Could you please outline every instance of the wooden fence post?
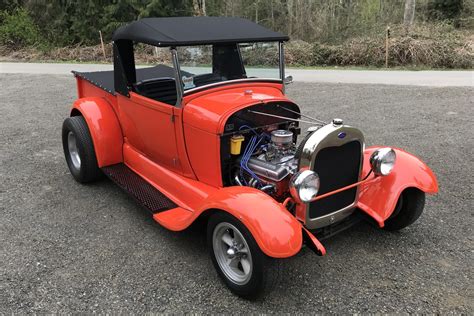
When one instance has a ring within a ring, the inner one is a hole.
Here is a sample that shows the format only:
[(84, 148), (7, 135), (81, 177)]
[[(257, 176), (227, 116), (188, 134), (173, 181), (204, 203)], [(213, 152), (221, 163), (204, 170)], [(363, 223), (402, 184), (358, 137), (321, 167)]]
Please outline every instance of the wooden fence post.
[(388, 25), (386, 31), (385, 48), (385, 68), (388, 68), (389, 49), (389, 47), (390, 32), (390, 28)]

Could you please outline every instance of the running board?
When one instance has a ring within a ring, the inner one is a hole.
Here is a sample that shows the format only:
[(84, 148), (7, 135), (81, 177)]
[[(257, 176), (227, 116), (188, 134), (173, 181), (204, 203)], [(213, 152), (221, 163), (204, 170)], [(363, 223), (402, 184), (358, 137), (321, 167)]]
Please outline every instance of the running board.
[(136, 201), (146, 209), (153, 214), (155, 214), (172, 209), (176, 208), (177, 205), (149, 183), (124, 164), (120, 163), (111, 166), (103, 167), (102, 170), (104, 174), (125, 191), (131, 195)]

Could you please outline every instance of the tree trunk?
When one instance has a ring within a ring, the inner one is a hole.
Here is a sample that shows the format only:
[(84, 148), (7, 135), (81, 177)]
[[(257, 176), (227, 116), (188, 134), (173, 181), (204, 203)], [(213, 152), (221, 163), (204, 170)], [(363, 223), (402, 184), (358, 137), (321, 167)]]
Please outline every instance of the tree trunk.
[(259, 1), (255, 1), (254, 6), (255, 4), (255, 23), (258, 23), (259, 11)]
[(271, 21), (272, 29), (275, 29), (274, 11), (274, 5), (273, 1), (275, 0), (271, 0)]
[(200, 16), (200, 14), (199, 1), (197, 0), (193, 0), (193, 6), (194, 16)]
[(286, 4), (287, 4), (287, 8), (288, 20), (287, 24), (288, 32), (287, 30), (288, 36), (291, 36), (292, 34), (293, 13), (293, 0), (288, 0)]
[(206, 5), (205, 0), (193, 0), (193, 4), (194, 16), (206, 16)]
[(405, 31), (409, 31), (414, 21), (415, 13), (415, 4), (416, 0), (405, 0), (404, 20), (404, 23)]
[(203, 16), (207, 16), (206, 9), (206, 0), (201, 0), (201, 11)]

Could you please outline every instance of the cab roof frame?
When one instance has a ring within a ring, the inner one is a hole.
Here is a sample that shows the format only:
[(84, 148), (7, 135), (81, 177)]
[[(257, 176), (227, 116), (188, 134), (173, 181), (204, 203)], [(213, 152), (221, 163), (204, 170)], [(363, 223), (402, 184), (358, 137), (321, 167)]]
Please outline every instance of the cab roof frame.
[(144, 18), (121, 27), (115, 31), (112, 38), (114, 42), (123, 41), (133, 41), (147, 44), (159, 47), (172, 47), (183, 46), (206, 45), (228, 43), (263, 42), (272, 42), (276, 41), (281, 42), (288, 41), (289, 37), (283, 34), (271, 30), (249, 20), (237, 17), (167, 17), (163, 18)]
[(125, 96), (129, 96), (129, 92), (137, 79), (134, 56), (134, 43), (141, 43), (159, 47), (169, 47), (172, 54), (178, 96), (176, 105), (180, 106), (184, 92), (182, 87), (179, 63), (176, 47), (181, 46), (220, 45), (236, 45), (240, 43), (279, 42), (279, 57), (280, 79), (282, 83), (285, 77), (284, 64), (283, 42), (288, 41), (289, 37), (281, 33), (273, 31), (249, 20), (237, 17), (154, 17), (152, 18), (145, 18), (132, 22), (117, 29), (112, 36), (114, 61), (114, 87), (116, 92)]

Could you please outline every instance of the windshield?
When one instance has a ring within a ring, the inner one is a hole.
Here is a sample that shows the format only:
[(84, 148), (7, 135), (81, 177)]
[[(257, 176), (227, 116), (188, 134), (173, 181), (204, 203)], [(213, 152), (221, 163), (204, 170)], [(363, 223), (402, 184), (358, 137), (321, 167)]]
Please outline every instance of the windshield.
[(269, 43), (253, 43), (225, 44), (184, 47), (178, 47), (178, 57), (184, 91), (209, 84), (223, 82), (231, 80), (251, 78), (274, 79), (280, 79), (279, 58), (279, 47), (277, 42)]

